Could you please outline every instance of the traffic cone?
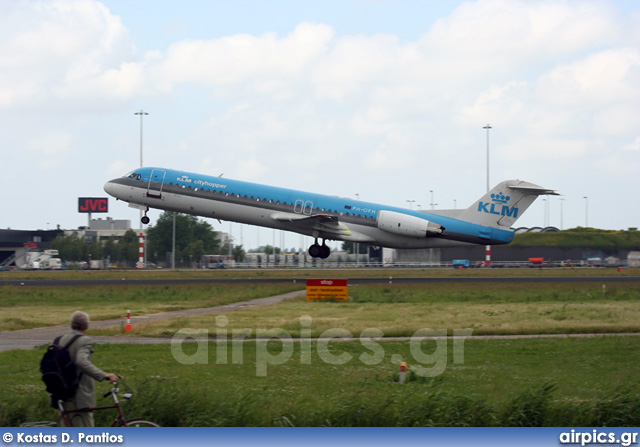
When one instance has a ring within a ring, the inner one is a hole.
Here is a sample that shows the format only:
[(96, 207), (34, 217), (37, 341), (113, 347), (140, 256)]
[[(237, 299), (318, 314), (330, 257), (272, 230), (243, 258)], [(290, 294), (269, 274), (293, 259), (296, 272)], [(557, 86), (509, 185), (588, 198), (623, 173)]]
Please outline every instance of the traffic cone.
[(132, 328), (130, 316), (130, 310), (127, 310), (127, 320), (125, 326), (125, 333), (131, 332)]

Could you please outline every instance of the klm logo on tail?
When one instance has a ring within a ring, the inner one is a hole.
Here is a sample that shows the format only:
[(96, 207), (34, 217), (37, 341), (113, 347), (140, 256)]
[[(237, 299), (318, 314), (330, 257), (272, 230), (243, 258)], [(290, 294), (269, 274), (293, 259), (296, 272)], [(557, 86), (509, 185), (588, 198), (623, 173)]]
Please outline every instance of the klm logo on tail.
[(510, 217), (517, 218), (519, 210), (517, 207), (510, 207), (506, 204), (510, 201), (510, 196), (506, 196), (501, 192), (497, 194), (491, 194), (492, 203), (487, 202), (479, 201), (478, 206), (478, 212), (482, 212), (484, 213)]

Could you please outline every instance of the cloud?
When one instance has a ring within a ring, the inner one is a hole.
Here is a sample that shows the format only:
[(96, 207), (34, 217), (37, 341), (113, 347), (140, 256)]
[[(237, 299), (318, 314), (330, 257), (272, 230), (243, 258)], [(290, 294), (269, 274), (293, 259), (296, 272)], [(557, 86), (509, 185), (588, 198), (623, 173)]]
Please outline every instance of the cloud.
[(640, 137), (639, 135), (633, 142), (623, 146), (622, 149), (624, 151), (640, 151)]
[[(639, 149), (640, 104), (640, 14), (621, 17), (609, 2), (597, 0), (482, 0), (461, 2), (449, 15), (413, 33), (416, 38), (403, 38), (391, 33), (350, 33), (329, 23), (300, 22), (287, 32), (233, 33), (219, 37), (177, 40), (160, 49), (138, 55), (130, 30), (104, 4), (88, 0), (52, 0), (35, 2), (0, 1), (0, 133), (4, 147), (36, 151), (48, 165), (67, 159), (74, 146), (93, 148), (83, 153), (83, 162), (98, 156), (111, 161), (101, 163), (110, 176), (120, 175), (137, 163), (138, 129), (131, 112), (150, 103), (155, 107), (145, 126), (146, 161), (195, 171), (199, 166), (231, 177), (270, 182), (275, 175), (288, 186), (325, 187), (330, 176), (332, 188), (351, 187), (352, 177), (364, 178), (382, 202), (393, 203), (415, 181), (423, 191), (450, 188), (453, 167), (462, 180), (455, 197), (463, 204), (463, 182), (484, 186), (484, 124), (492, 123), (492, 176), (538, 178), (553, 174), (562, 179), (569, 170), (588, 176), (601, 165), (609, 172), (629, 172), (630, 158)], [(380, 178), (396, 187), (380, 189)], [(373, 197), (358, 186), (359, 193)]]
[(558, 106), (601, 106), (609, 104), (614, 101), (624, 103), (628, 102), (637, 104), (640, 99), (640, 49), (627, 47), (610, 49), (593, 53), (582, 59), (570, 64), (563, 64), (555, 67), (541, 77), (538, 83), (538, 94), (548, 103)]
[[(17, 107), (36, 104), (43, 106), (55, 104), (60, 107), (62, 100), (73, 98), (80, 99), (101, 85), (95, 81), (108, 75), (109, 71), (121, 67), (127, 59), (131, 60), (135, 52), (131, 37), (119, 18), (112, 14), (102, 3), (80, 0), (57, 0), (33, 2), (0, 2), (0, 108)], [(91, 94), (104, 98), (105, 94), (102, 90), (99, 95)]]
[(301, 75), (306, 66), (324, 52), (327, 45), (333, 38), (334, 32), (331, 27), (323, 24), (301, 23), (287, 36), (280, 38), (274, 33), (266, 33), (260, 36), (245, 34), (238, 34), (210, 40), (184, 40), (171, 45), (168, 49), (159, 69), (169, 81), (176, 83), (193, 83), (218, 86), (242, 83), (256, 76), (268, 78), (295, 78)]
[(38, 164), (44, 168), (51, 168), (59, 166), (63, 163), (65, 156), (73, 150), (73, 144), (74, 136), (72, 133), (60, 131), (53, 131), (49, 133), (38, 137), (29, 139), (25, 144), (27, 151), (31, 153)]

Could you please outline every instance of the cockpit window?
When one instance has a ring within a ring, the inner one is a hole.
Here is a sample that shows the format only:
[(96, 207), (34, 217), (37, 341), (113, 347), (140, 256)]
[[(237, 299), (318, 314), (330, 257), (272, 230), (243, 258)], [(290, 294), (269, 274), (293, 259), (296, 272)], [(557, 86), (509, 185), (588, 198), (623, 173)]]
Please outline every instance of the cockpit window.
[(125, 178), (129, 178), (140, 181), (139, 180), (141, 179), (141, 174), (133, 172), (131, 172), (127, 174), (126, 173)]

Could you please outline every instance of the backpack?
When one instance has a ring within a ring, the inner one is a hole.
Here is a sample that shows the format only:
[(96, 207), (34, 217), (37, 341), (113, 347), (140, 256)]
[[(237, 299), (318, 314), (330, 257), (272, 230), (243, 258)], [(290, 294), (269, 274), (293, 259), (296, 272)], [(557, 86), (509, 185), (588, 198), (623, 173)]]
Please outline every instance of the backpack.
[(42, 375), (42, 379), (46, 386), (46, 390), (52, 395), (52, 401), (62, 400), (66, 400), (74, 397), (80, 381), (81, 375), (76, 374), (76, 368), (67, 349), (82, 335), (77, 333), (65, 346), (60, 346), (59, 343), (61, 336), (57, 337), (47, 350), (41, 359), (40, 368)]

